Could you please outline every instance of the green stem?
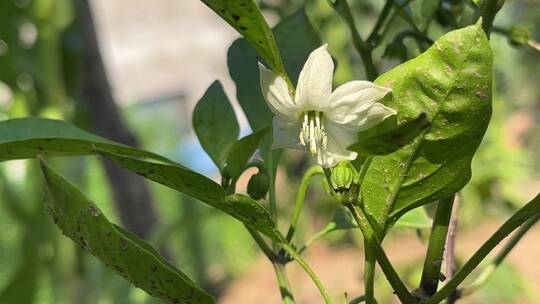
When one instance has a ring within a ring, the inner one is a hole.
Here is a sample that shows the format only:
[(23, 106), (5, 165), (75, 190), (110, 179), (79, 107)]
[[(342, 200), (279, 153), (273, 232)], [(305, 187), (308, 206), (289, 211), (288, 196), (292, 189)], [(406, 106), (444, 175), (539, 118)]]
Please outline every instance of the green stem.
[(424, 295), (429, 297), (437, 291), (445, 246), (452, 210), (454, 199), (454, 195), (441, 200), (437, 203), (437, 207), (433, 222), (425, 259), (423, 269), (420, 285), (420, 292)]
[(403, 304), (418, 303), (417, 299), (412, 296), (405, 285), (401, 280), (393, 267), (372, 228), (370, 225), (368, 220), (363, 213), (359, 213), (354, 205), (350, 204), (346, 206), (350, 211), (361, 230), (365, 240), (373, 252), (387, 279), (398, 297)]
[(474, 292), (480, 288), (484, 284), (512, 250), (528, 231), (531, 228), (540, 220), (540, 215), (539, 213), (525, 222), (505, 245), (490, 264), (485, 268), (474, 282), (470, 286), (466, 287), (461, 290), (460, 295), (468, 295)]
[(319, 166), (313, 166), (306, 171), (303, 177), (300, 185), (298, 191), (295, 203), (295, 207), (288, 232), (286, 238), (287, 242), (291, 241), (294, 235), (303, 206), (305, 200), (305, 196), (309, 185), (313, 177), (319, 174), (324, 174), (323, 169)]
[(318, 277), (315, 273), (303, 258), (297, 251), (287, 244), (282, 244), (283, 247), (292, 258), (301, 266), (311, 279), (319, 290), (324, 300), (324, 304), (331, 304), (332, 301), (326, 289)]
[(489, 37), (493, 24), (495, 17), (498, 12), (502, 7), (504, 3), (504, 0), (483, 0), (480, 5), (479, 9), (482, 17), (482, 27), (487, 36)]
[(355, 49), (357, 50), (363, 61), (367, 79), (371, 81), (378, 77), (378, 72), (373, 62), (372, 53), (371, 54), (372, 49), (368, 43), (362, 39), (360, 34), (357, 29), (354, 19), (349, 6), (346, 0), (337, 0), (334, 2), (327, 0), (330, 4), (338, 13), (343, 19), (349, 28), (350, 29), (353, 42)]
[(358, 304), (366, 301), (366, 296), (364, 295), (357, 297), (348, 302), (348, 304)]
[(367, 40), (368, 45), (372, 45), (373, 43), (378, 41), (380, 36), (378, 34), (381, 28), (384, 24), (391, 11), (393, 4), (393, 0), (387, 0), (380, 14), (379, 15), (375, 25), (371, 33), (368, 37)]
[(272, 249), (271, 249), (258, 232), (255, 230), (246, 225), (244, 225), (254, 240), (263, 252), (268, 259), (272, 262), (276, 261), (276, 256)]
[(373, 251), (366, 240), (364, 240), (365, 259), (364, 270), (364, 276), (365, 296), (367, 304), (377, 304), (374, 294), (374, 278), (376, 262), (376, 257)]
[(521, 208), (496, 231), (475, 253), (462, 267), (449, 282), (430, 298), (421, 302), (423, 304), (433, 304), (440, 303), (454, 291), (463, 281), (497, 245), (513, 231), (522, 225), (526, 221), (531, 218), (540, 214), (540, 193), (531, 201)]
[(335, 228), (330, 226), (328, 226), (318, 232), (309, 239), (307, 240), (303, 246), (298, 249), (298, 253), (300, 254), (304, 252), (311, 244), (317, 240), (330, 232), (334, 231)]
[(291, 293), (291, 289), (290, 284), (287, 277), (285, 269), (285, 265), (278, 263), (273, 263), (274, 270), (276, 274), (277, 279), (281, 297), (282, 298), (282, 302), (286, 304), (294, 304), (295, 302), (293, 294)]
[(268, 156), (268, 165), (269, 187), (269, 201), (270, 213), (274, 223), (275, 223), (277, 227), (277, 208), (275, 192), (275, 184), (274, 155), (274, 151), (269, 151)]

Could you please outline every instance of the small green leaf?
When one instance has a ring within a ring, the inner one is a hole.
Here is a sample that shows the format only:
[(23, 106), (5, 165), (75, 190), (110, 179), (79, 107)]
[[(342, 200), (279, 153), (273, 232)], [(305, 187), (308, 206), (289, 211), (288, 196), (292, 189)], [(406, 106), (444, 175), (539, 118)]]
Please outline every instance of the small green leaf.
[(261, 145), (264, 139), (268, 132), (268, 128), (267, 128), (251, 134), (240, 139), (232, 148), (227, 159), (227, 163), (225, 171), (232, 180), (238, 179), (250, 159), (255, 152)]
[(253, 0), (201, 0), (208, 6), (224, 19), (228, 23), (232, 26), (243, 36), (244, 36), (251, 45), (271, 68), (277, 73), (285, 76), (286, 74), (273, 34), (265, 20), (260, 10)]
[(199, 101), (194, 109), (192, 122), (194, 129), (203, 148), (221, 171), (223, 170), (229, 151), (236, 141), (239, 134), (239, 126), (233, 109), (219, 81), (215, 81), (207, 90), (203, 97)]
[(40, 161), (45, 189), (45, 203), (48, 210), (62, 232), (83, 248), (95, 256), (120, 275), (151, 295), (173, 303), (215, 303), (214, 298), (199, 288), (194, 282), (159, 255), (154, 249), (134, 235), (109, 222), (99, 209), (91, 202), (73, 185), (68, 182), (45, 163)]
[(270, 215), (264, 207), (246, 196), (237, 195), (225, 196), (225, 190), (218, 184), (204, 176), (179, 165), (156, 163), (137, 159), (116, 154), (105, 151), (99, 151), (103, 156), (113, 161), (122, 167), (156, 182), (191, 196), (234, 217), (249, 226), (263, 233), (269, 237), (277, 241), (281, 240), (280, 234), (275, 228)]
[(418, 207), (406, 213), (401, 217), (399, 218), (394, 227), (399, 228), (425, 229), (431, 228), (432, 224), (432, 220), (428, 215), (424, 207)]
[(172, 162), (169, 160), (156, 154), (113, 142), (104, 138), (86, 132), (68, 123), (63, 121), (29, 117), (0, 121), (0, 161), (19, 159), (34, 158), (38, 156), (62, 156), (85, 155), (96, 154), (96, 149), (101, 149), (120, 154), (135, 156), (146, 157), (166, 162)]
[(491, 113), (491, 95), (492, 55), (490, 46), (486, 36), (479, 24), (450, 32), (436, 41), (432, 47), (418, 57), (399, 66), (380, 76), (375, 82), (380, 85), (392, 88), (391, 98), (385, 98), (383, 102), (398, 112), (397, 123), (401, 125), (413, 121), (424, 112), (430, 124), (430, 128), (416, 137), (413, 141), (401, 149), (387, 155), (373, 157), (362, 184), (361, 193), (369, 218), (387, 228), (406, 212), (417, 207), (454, 194), (466, 185), (471, 176), (471, 160), (487, 128)]

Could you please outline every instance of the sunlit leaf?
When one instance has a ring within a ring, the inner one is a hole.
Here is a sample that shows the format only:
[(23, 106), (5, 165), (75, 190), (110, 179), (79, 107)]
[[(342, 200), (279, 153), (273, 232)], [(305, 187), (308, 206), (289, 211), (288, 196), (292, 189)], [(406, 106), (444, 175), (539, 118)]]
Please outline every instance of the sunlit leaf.
[(281, 237), (275, 228), (268, 211), (262, 206), (248, 197), (239, 195), (225, 196), (225, 190), (219, 185), (206, 177), (180, 165), (157, 163), (124, 156), (104, 151), (100, 151), (103, 156), (113, 161), (122, 167), (156, 182), (191, 196), (204, 202), (209, 205), (225, 212), (241, 221), (245, 224), (263, 233), (274, 240), (279, 241)]
[(153, 153), (134, 148), (108, 140), (93, 134), (84, 131), (64, 121), (28, 117), (8, 120), (0, 122), (0, 161), (16, 159), (34, 158), (38, 156), (62, 156), (85, 155), (96, 154), (97, 148), (121, 154), (146, 157), (168, 162), (171, 162), (165, 158)]
[(233, 1), (227, 0), (201, 0), (238, 31), (243, 36), (244, 36), (251, 45), (271, 68), (279, 74), (286, 74), (283, 65), (273, 34), (265, 20), (260, 10), (253, 0), (237, 0)]
[(393, 69), (378, 78), (375, 83), (392, 88), (392, 94), (384, 98), (384, 103), (398, 111), (397, 121), (399, 125), (415, 120), (424, 112), (431, 126), (406, 146), (390, 155), (374, 157), (367, 171), (361, 187), (361, 193), (369, 218), (383, 226), (392, 224), (407, 211), (424, 204), (449, 196), (464, 187), (470, 178), (471, 172), (470, 166), (471, 160), (486, 130), (491, 114), (492, 53), (486, 36), (479, 25), (475, 25), (448, 33), (435, 42), (431, 48), (416, 58)]
[(173, 303), (214, 303), (215, 301), (213, 297), (201, 289), (183, 273), (164, 259), (150, 246), (136, 236), (109, 222), (97, 206), (91, 202), (73, 185), (67, 181), (41, 160), (46, 199), (45, 204), (51, 215), (62, 232), (87, 251), (98, 258), (117, 273), (151, 295)]

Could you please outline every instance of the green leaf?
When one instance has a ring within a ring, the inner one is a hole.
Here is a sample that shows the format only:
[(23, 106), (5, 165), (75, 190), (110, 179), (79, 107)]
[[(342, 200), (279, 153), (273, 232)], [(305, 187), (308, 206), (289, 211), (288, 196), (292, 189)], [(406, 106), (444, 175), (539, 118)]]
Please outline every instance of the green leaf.
[(267, 128), (251, 134), (240, 139), (232, 148), (227, 159), (226, 171), (229, 176), (232, 180), (237, 180), (240, 176), (248, 162), (257, 149), (260, 147), (264, 139), (268, 132), (268, 128)]
[(68, 123), (63, 121), (29, 117), (0, 121), (0, 161), (17, 159), (34, 158), (38, 156), (62, 156), (85, 155), (96, 154), (96, 149), (100, 149), (125, 155), (146, 157), (166, 162), (171, 162), (171, 161), (159, 155), (120, 144), (86, 132)]
[(400, 228), (423, 229), (430, 229), (432, 225), (432, 220), (428, 215), (424, 207), (420, 207), (412, 210), (406, 213), (402, 217), (401, 216), (393, 227)]
[(397, 120), (396, 116), (392, 116), (373, 128), (358, 133), (358, 142), (351, 146), (349, 149), (357, 152), (361, 155), (384, 155), (394, 152), (403, 147), (429, 128), (429, 122), (426, 115), (423, 112), (419, 117), (413, 120), (406, 122), (399, 126), (397, 126)]
[(403, 148), (385, 156), (377, 156), (373, 158), (363, 180), (361, 194), (365, 208), (372, 223), (379, 223), (381, 229), (394, 223), (401, 215), (414, 208), (448, 196), (458, 191), (466, 185), (471, 175), (470, 162), (487, 128), (491, 113), (491, 97), (492, 53), (486, 37), (479, 24), (451, 32), (438, 39), (430, 49), (416, 58), (393, 69), (378, 78), (375, 83), (392, 88), (392, 96), (385, 98), (384, 103), (398, 111), (398, 126), (415, 120), (424, 112), (431, 126)]
[(169, 263), (163, 258), (151, 247), (136, 236), (109, 222), (99, 209), (91, 202), (73, 185), (68, 182), (45, 163), (41, 161), (41, 165), (45, 189), (45, 203), (48, 210), (62, 232), (83, 248), (95, 256), (120, 275), (151, 295), (173, 303), (215, 303), (214, 298), (202, 290), (184, 274)]
[[(236, 89), (237, 99), (241, 106), (253, 130), (256, 131), (263, 129), (271, 125), (273, 115), (270, 111), (265, 101), (261, 92), (260, 85), (259, 72), (257, 62), (261, 60), (253, 50), (249, 46), (245, 39), (238, 39), (230, 47), (228, 53), (228, 62), (229, 72), (236, 85)], [(312, 50), (320, 46), (321, 42), (318, 34), (314, 29), (303, 10), (299, 10), (298, 12), (284, 19), (273, 29), (286, 69), (294, 84), (295, 83), (304, 64)]]
[(246, 196), (238, 195), (225, 196), (225, 190), (218, 184), (204, 176), (180, 165), (156, 163), (137, 159), (116, 154), (105, 151), (99, 151), (103, 156), (113, 161), (123, 168), (127, 169), (156, 182), (191, 196), (213, 207), (223, 211), (241, 221), (245, 224), (263, 233), (269, 237), (277, 241), (283, 240), (280, 233), (276, 230), (269, 213), (265, 208)]
[(208, 6), (224, 19), (228, 23), (232, 26), (243, 36), (244, 36), (251, 45), (271, 68), (278, 74), (286, 75), (276, 42), (273, 35), (260, 10), (253, 0), (201, 0)]
[(235, 144), (239, 134), (239, 126), (233, 109), (219, 81), (215, 81), (207, 90), (203, 97), (199, 101), (194, 109), (192, 121), (194, 129), (202, 146), (220, 170), (222, 172), (231, 147)]

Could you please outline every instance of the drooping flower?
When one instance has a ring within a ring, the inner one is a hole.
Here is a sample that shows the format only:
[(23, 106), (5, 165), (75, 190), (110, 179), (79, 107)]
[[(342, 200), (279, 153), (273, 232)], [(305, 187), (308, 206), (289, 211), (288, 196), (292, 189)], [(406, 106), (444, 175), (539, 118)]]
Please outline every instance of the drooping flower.
[(295, 95), (291, 96), (286, 80), (259, 63), (261, 88), (270, 110), (276, 115), (273, 119), (273, 148), (283, 148), (307, 150), (316, 157), (318, 163), (325, 167), (332, 167), (342, 160), (352, 160), (356, 158), (357, 154), (346, 149), (356, 141), (358, 131), (367, 129), (377, 124), (389, 116), (396, 114), (394, 110), (378, 102), (392, 90), (367, 81), (352, 81), (344, 84), (332, 91), (332, 84), (334, 65), (326, 44), (312, 51), (300, 73)]

